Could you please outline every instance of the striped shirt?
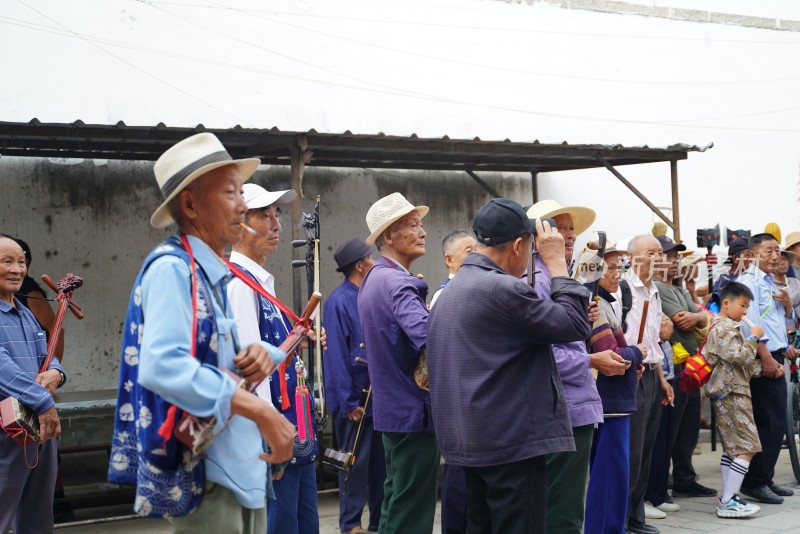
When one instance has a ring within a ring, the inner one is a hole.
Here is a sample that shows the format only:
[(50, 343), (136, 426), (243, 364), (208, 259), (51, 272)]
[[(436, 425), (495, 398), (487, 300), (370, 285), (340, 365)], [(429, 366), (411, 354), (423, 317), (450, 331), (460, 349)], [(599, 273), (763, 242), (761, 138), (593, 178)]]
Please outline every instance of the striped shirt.
[[(42, 414), (55, 405), (54, 399), (46, 389), (35, 381), (41, 364), (45, 359), (47, 348), (46, 336), (31, 311), (14, 298), (14, 307), (6, 301), (0, 301), (0, 400), (10, 396), (15, 397), (38, 414)], [(48, 370), (55, 369), (63, 371), (57, 359), (53, 358)]]

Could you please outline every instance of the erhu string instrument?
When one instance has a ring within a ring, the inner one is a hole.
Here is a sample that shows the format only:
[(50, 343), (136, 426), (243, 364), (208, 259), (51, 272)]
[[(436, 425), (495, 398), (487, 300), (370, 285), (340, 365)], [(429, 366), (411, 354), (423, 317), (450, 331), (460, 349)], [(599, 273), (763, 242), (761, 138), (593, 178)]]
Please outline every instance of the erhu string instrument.
[[(56, 345), (63, 326), (64, 317), (69, 309), (77, 319), (83, 319), (84, 315), (80, 307), (71, 300), (74, 290), (83, 285), (83, 279), (79, 276), (70, 273), (55, 285), (49, 276), (43, 274), (42, 279), (46, 284), (57, 292), (56, 299), (59, 303), (54, 322), (48, 340), (46, 356), (39, 369), (39, 374), (45, 372), (49, 367), (55, 354)], [(23, 404), (16, 397), (8, 397), (0, 402), (0, 425), (11, 438), (24, 449), (28, 444), (40, 441), (40, 431), (38, 417), (35, 412)]]
[[(306, 240), (294, 240), (292, 244), (294, 248), (305, 247), (306, 256), (304, 260), (292, 260), (293, 268), (305, 267), (309, 299), (315, 295), (320, 295), (319, 258), (320, 228), (320, 196), (317, 194), (314, 209), (311, 213), (304, 213), (300, 224), (306, 230)], [(316, 419), (320, 428), (324, 427), (327, 418), (325, 402), (321, 342), (321, 317), (318, 312), (314, 319), (314, 325), (317, 336), (313, 345), (309, 343), (308, 350), (308, 380), (311, 391), (316, 400)]]

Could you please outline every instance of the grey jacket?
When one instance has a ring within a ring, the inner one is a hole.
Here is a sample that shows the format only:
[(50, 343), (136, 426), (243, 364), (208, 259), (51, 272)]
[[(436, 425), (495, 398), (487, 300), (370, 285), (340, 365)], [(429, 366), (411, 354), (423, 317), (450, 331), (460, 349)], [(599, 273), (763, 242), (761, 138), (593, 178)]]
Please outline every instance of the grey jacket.
[(591, 334), (587, 316), (588, 290), (566, 276), (552, 279), (552, 300), (538, 298), (534, 289), (522, 281), (507, 274), (486, 256), (473, 252), (467, 256), (459, 272), (441, 294), (428, 319), (427, 353), (433, 417), (441, 452), (449, 464), (477, 467), (506, 464), (553, 452), (575, 450), (570, 420), (560, 379), (554, 361), (550, 344), (585, 339)]

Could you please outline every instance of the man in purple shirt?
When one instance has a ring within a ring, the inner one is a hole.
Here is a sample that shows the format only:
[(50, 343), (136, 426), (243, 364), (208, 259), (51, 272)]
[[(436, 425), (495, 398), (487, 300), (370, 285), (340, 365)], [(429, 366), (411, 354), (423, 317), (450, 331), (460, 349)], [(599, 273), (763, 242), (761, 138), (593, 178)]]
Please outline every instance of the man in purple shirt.
[(375, 430), (382, 432), (386, 458), (386, 478), (379, 531), (383, 534), (432, 532), (436, 501), (440, 455), (432, 425), (429, 392), (418, 385), (413, 376), (425, 345), (428, 313), (426, 306), (427, 284), (411, 275), (409, 270), (413, 261), (425, 254), (425, 232), (420, 221), (428, 212), (427, 206), (413, 206), (398, 192), (376, 201), (367, 213), (366, 220), (371, 233), (366, 242), (376, 245), (381, 257), (363, 279), (357, 301), (368, 362), (368, 372), (373, 391), (373, 414)]
[[(602, 404), (592, 372), (594, 368), (606, 376), (623, 375), (627, 368), (620, 355), (610, 350), (589, 354), (584, 340), (553, 344), (553, 354), (564, 389), (577, 452), (558, 452), (547, 456), (548, 483), (548, 501), (547, 524), (548, 531), (564, 534), (580, 534), (583, 526), (585, 496), (590, 454), (595, 424), (603, 422)], [(595, 212), (589, 208), (579, 207), (563, 207), (553, 200), (543, 200), (532, 206), (527, 213), (530, 218), (554, 218), (557, 230), (565, 240), (565, 266), (571, 262), (576, 237), (590, 226), (595, 218)], [(550, 298), (552, 281), (550, 270), (541, 258), (537, 257), (535, 269), (542, 272), (535, 277), (535, 289), (540, 298)], [(599, 309), (595, 304), (589, 319), (592, 323), (599, 314)]]

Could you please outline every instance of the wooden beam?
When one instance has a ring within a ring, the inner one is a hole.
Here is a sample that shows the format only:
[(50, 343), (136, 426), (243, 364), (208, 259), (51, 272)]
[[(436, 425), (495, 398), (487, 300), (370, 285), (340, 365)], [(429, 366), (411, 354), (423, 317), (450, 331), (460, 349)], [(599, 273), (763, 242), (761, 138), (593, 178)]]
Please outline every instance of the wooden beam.
[(679, 201), (678, 178), (677, 161), (675, 160), (670, 161), (671, 173), (672, 212), (672, 216), (675, 224), (673, 228), (675, 242), (680, 242), (680, 220)]
[[(289, 146), (291, 158), (290, 168), (292, 189), (294, 189), (297, 195), (292, 205), (292, 240), (306, 240), (305, 230), (301, 226), (302, 208), (301, 203), (302, 195), (302, 178), (306, 164), (311, 160), (312, 153), (307, 150), (308, 145), (305, 136), (301, 135), (297, 139), (297, 143)], [(293, 306), (296, 313), (301, 311), (303, 304), (303, 298), (302, 283), (304, 270), (297, 268), (292, 268)], [(305, 259), (305, 248), (292, 248), (292, 260)]]
[(499, 193), (470, 169), (466, 169), (466, 173), (471, 177), (484, 189), (488, 192), (495, 198), (500, 198), (501, 196)]
[(657, 207), (648, 199), (606, 160), (598, 154), (597, 159), (630, 190), (641, 200), (675, 232), (676, 224), (671, 220)]

